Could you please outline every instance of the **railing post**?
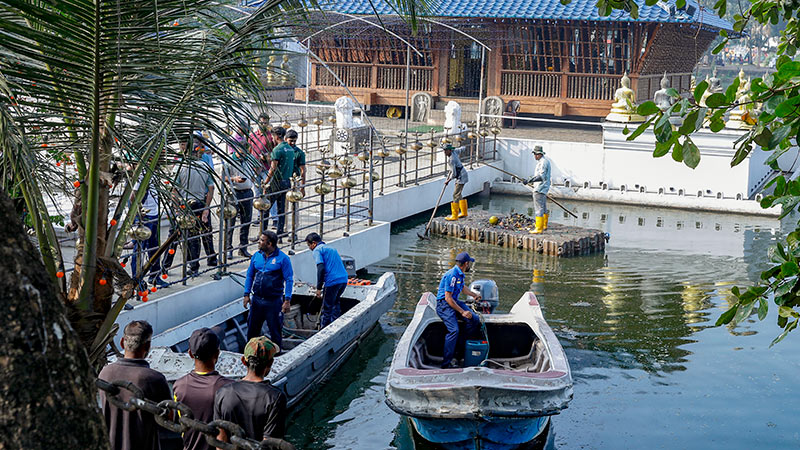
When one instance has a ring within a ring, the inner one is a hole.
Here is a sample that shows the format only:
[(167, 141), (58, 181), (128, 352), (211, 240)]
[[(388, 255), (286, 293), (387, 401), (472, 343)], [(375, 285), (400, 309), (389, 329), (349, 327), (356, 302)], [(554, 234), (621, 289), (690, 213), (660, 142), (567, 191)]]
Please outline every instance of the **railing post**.
[(374, 210), (374, 181), (372, 175), (374, 169), (373, 152), (373, 140), (372, 135), (373, 131), (371, 128), (369, 131), (369, 145), (368, 155), (369, 165), (369, 172), (368, 177), (369, 181), (368, 204), (368, 225), (371, 226), (373, 225)]
[(562, 72), (558, 75), (560, 76), (561, 88), (561, 92), (560, 96), (564, 99), (568, 98), (568, 76), (566, 73)]
[[(225, 217), (225, 208), (227, 204), (226, 196), (223, 188), (220, 193), (220, 202), (218, 215), (220, 223), (219, 226), (219, 245), (218, 272), (224, 273), (227, 262), (227, 242), (228, 221)], [(231, 249), (233, 245), (233, 235), (230, 240)], [(209, 216), (209, 224), (211, 218)]]

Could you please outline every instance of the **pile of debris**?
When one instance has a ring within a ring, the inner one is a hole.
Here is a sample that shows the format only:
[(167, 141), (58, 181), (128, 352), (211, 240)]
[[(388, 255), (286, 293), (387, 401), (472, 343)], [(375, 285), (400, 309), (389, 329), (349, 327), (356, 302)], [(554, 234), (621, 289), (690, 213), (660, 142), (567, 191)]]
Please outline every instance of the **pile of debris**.
[(501, 228), (511, 230), (530, 230), (535, 228), (535, 219), (529, 216), (523, 214), (512, 212), (509, 216), (502, 218), (500, 223), (498, 224)]

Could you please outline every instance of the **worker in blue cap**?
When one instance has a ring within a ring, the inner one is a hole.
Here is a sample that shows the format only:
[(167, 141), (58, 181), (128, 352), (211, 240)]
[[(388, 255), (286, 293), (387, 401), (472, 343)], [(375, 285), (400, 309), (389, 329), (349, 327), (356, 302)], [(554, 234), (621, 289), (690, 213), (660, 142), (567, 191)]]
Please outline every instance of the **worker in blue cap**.
[[(466, 252), (461, 252), (455, 257), (456, 265), (444, 274), (440, 282), (437, 295), (437, 313), (442, 320), (447, 330), (444, 344), (442, 368), (454, 368), (458, 366), (454, 359), (457, 345), (464, 346), (466, 335), (474, 335), (480, 328), (480, 320), (464, 302), (458, 300), (460, 293), (473, 297), (477, 301), (481, 301), (481, 294), (472, 291), (465, 286), (465, 273), (471, 270), (472, 264), (475, 260)], [(465, 326), (464, 334), (459, 333), (459, 321), (463, 321)]]

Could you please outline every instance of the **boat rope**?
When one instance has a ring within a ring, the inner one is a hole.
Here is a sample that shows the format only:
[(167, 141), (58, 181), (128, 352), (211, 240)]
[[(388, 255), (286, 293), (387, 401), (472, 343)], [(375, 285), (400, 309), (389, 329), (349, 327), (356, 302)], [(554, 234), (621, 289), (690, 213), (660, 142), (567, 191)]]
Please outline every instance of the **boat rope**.
[(480, 366), (483, 366), (488, 359), (490, 348), (490, 344), (483, 314), (478, 311), (475, 303), (471, 303), (467, 305), (469, 306), (473, 313), (477, 315), (480, 321), (481, 331), (487, 344), (486, 358), (481, 362)]

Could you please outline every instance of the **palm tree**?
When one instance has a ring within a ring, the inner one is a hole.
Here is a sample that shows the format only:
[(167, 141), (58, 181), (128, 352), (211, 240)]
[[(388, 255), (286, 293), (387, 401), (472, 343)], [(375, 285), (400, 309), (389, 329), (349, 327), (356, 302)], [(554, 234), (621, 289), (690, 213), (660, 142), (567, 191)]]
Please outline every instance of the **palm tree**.
[[(261, 97), (260, 60), (276, 49), (276, 39), (291, 36), (291, 25), (303, 25), (307, 3), (296, 0), (267, 0), (254, 9), (237, 8), (238, 2), (167, 0), (0, 0), (0, 161), (3, 189), (17, 199), (37, 240), (47, 276), (59, 287), (59, 294), (73, 312), (72, 319), (94, 361), (102, 356), (112, 335), (114, 321), (136, 286), (118, 262), (125, 237), (137, 214), (147, 186), (153, 183), (167, 194), (169, 178), (167, 162), (176, 155), (171, 149), (178, 140), (201, 128), (232, 145), (237, 145), (224, 128), (232, 122), (243, 124), (255, 122), (254, 115), (267, 108)], [(78, 226), (78, 241), (72, 274), (65, 278), (63, 256), (53, 225), (59, 218), (50, 216), (47, 206), (73, 191), (79, 205), (72, 211)], [(391, 0), (396, 9), (413, 17), (420, 6), (427, 8), (426, 1)], [(121, 190), (120, 200), (113, 209), (109, 195), (112, 185)], [(176, 215), (180, 201), (166, 205)], [(136, 183), (146, 188), (133, 190)]]

